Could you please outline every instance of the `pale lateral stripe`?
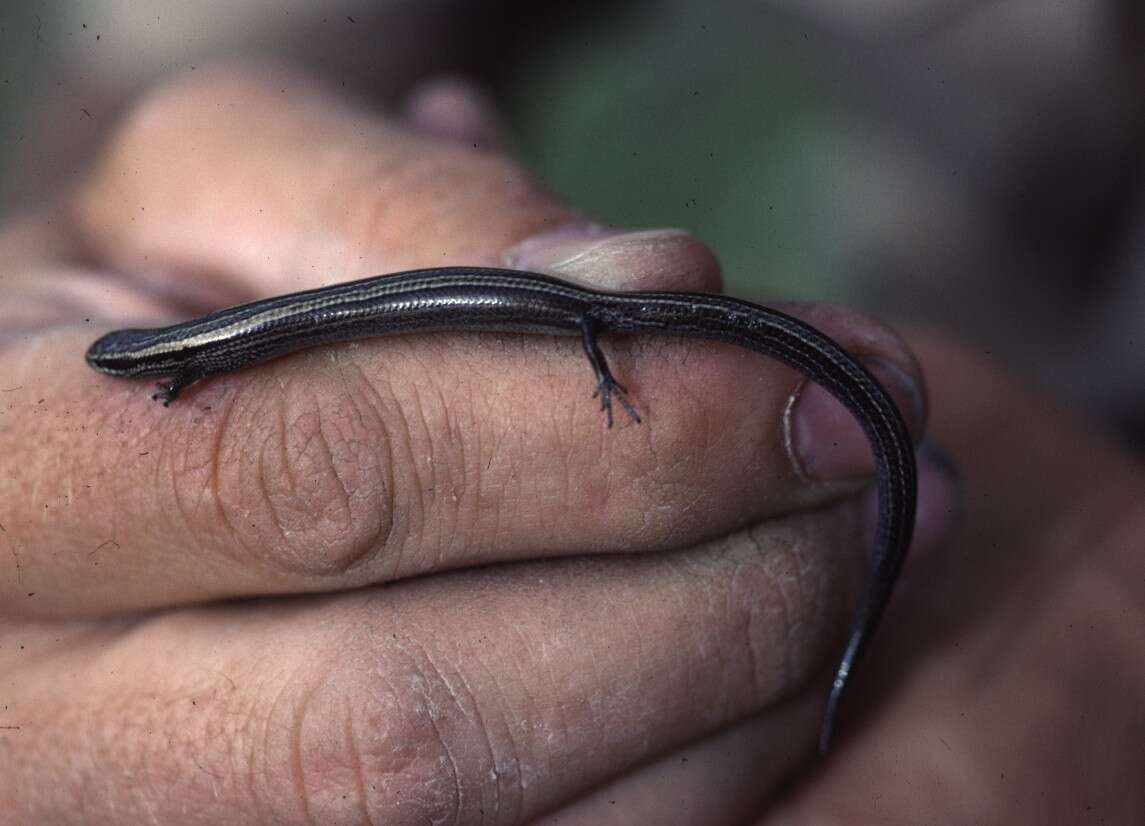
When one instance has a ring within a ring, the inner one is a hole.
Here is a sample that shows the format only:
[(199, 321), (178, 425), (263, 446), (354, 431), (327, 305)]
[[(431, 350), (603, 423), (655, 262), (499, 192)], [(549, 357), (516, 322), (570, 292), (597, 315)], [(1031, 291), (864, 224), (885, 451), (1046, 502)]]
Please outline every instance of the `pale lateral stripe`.
[[(340, 306), (383, 297), (396, 292), (433, 288), (441, 280), (434, 278), (411, 281), (382, 277), (378, 283), (370, 283), (335, 294), (327, 292), (309, 299), (300, 299), (277, 306), (252, 316), (209, 331), (151, 345), (125, 354), (135, 358), (145, 358), (177, 352), (186, 348), (192, 348), (232, 339), (264, 325), (320, 309), (327, 310)], [(490, 279), (482, 284), (492, 287), (514, 287), (526, 284), (535, 291), (537, 282), (513, 279)], [(458, 297), (457, 299), (437, 300), (438, 305), (459, 304), (474, 305), (471, 297)], [(574, 291), (564, 290), (554, 285), (550, 292), (581, 300), (581, 295)], [(400, 312), (413, 306), (411, 302), (405, 305), (395, 304), (389, 309)], [(496, 300), (488, 300), (487, 304), (495, 304)]]

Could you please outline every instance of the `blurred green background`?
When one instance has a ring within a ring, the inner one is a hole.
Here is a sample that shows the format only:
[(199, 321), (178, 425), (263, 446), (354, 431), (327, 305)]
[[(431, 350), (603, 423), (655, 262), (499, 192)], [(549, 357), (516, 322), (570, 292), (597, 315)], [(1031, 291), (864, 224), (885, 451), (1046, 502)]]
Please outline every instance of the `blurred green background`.
[(732, 291), (766, 291), (787, 296), (848, 298), (847, 283), (835, 261), (838, 222), (831, 196), (834, 175), (829, 112), (798, 50), (777, 37), (761, 38), (758, 28), (696, 4), (667, 14), (652, 4), (614, 11), (570, 27), (522, 67), (508, 104), (524, 158), (554, 190), (601, 219), (627, 226), (674, 226), (689, 229), (717, 251)]

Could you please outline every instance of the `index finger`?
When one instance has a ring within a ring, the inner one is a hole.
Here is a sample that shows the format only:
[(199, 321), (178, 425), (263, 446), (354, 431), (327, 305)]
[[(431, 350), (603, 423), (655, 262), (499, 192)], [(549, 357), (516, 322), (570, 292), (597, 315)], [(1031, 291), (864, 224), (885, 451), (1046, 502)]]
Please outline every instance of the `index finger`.
[[(23, 611), (119, 610), (228, 596), (342, 588), (459, 565), (536, 556), (681, 547), (766, 516), (839, 495), (840, 488), (800, 474), (789, 451), (807, 397), (800, 378), (785, 368), (720, 346), (642, 341), (608, 343), (615, 366), (649, 415), (646, 426), (606, 431), (588, 396), (593, 384), (575, 342), (510, 336), (426, 336), (315, 350), (208, 383), (185, 403), (164, 412), (136, 385), (94, 376), (79, 361), (91, 333), (63, 327), (0, 353), (0, 369), (29, 390), (11, 398), (15, 426), (0, 436), (17, 472), (7, 479), (11, 534), (23, 558), (22, 573), (2, 585)], [(99, 202), (123, 203), (133, 168), (122, 159), (167, 150), (166, 132), (141, 115), (143, 139), (130, 124), (116, 145), (137, 145), (135, 153), (118, 150), (81, 199), (81, 211), (105, 216), (84, 221), (91, 245), (122, 266), (147, 259), (159, 273), (200, 265), (219, 272), (233, 246), (235, 278), (273, 277), (244, 250), (274, 249), (283, 238), (298, 235), (294, 251), (315, 249), (314, 235), (364, 261), (392, 251), (390, 221), (409, 231), (408, 218), (442, 210), (437, 186), (369, 187), (386, 205), (372, 209), (377, 226), (363, 241), (357, 212), (312, 228), (308, 217), (290, 233), (285, 219), (239, 237), (215, 232), (214, 208), (168, 209), (162, 221), (140, 221)], [(299, 122), (287, 129), (254, 96), (231, 113), (225, 132), (252, 140), (219, 144), (221, 154), (190, 180), (164, 172), (185, 162), (141, 165), (155, 174), (133, 184), (154, 214), (189, 190), (233, 203), (265, 174), (304, 182), (289, 201), (319, 202), (330, 183), (294, 169), (314, 169), (314, 156), (293, 146), (273, 165), (263, 156), (277, 134), (329, 134), (327, 103), (287, 110)], [(444, 221), (427, 221), (388, 260), (433, 264), (441, 222), (451, 227), (458, 261), (481, 262), (537, 228), (537, 215), (571, 215), (530, 187), (531, 208), (501, 162), (478, 157), (472, 170), (461, 156), (454, 188), (460, 211)], [(540, 249), (559, 249), (564, 270), (579, 263), (595, 274), (618, 269), (642, 279), (704, 289), (716, 278), (710, 253), (682, 233), (581, 239), (582, 253), (569, 255), (568, 238)], [(909, 378), (914, 363), (892, 334), (857, 317), (834, 314), (818, 322)], [(175, 134), (189, 131), (177, 90), (166, 124)], [(352, 143), (371, 168), (388, 152), (385, 139), (369, 150)], [(68, 503), (44, 519), (39, 504), (53, 497)], [(815, 427), (834, 427), (829, 417), (809, 415)], [(811, 446), (846, 441), (811, 438)]]

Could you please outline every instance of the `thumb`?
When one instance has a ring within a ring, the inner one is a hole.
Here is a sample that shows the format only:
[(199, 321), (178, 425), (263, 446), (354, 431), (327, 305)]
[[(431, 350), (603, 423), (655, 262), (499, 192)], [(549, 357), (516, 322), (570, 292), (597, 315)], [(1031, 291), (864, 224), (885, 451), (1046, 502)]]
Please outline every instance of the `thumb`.
[[(391, 271), (428, 266), (505, 264), (505, 252), (527, 238), (552, 234), (556, 239), (601, 232), (582, 216), (544, 191), (534, 179), (506, 156), (386, 118), (300, 75), (280, 70), (226, 68), (185, 76), (151, 93), (130, 115), (74, 201), (75, 222), (102, 263), (165, 289), (184, 289), (188, 271), (217, 289), (203, 304), (295, 290)], [(673, 233), (648, 256), (648, 244), (641, 244), (643, 273), (655, 273), (655, 283), (602, 285), (718, 289), (717, 265), (707, 249), (683, 233)]]

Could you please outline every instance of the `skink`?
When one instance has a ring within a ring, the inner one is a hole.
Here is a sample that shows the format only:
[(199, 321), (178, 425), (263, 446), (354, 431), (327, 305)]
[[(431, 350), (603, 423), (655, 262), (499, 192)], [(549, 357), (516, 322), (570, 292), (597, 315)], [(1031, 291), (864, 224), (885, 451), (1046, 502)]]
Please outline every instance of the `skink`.
[(861, 425), (871, 445), (876, 463), (879, 510), (869, 581), (862, 595), (828, 697), (819, 740), (820, 753), (828, 748), (850, 676), (882, 616), (904, 562), (913, 529), (916, 494), (916, 472), (911, 438), (896, 406), (878, 382), (838, 344), (809, 325), (773, 309), (729, 297), (698, 293), (646, 292), (614, 293), (586, 289), (540, 274), (492, 268), (446, 267), (380, 276), (247, 303), (164, 328), (118, 330), (97, 339), (87, 351), (87, 363), (100, 372), (123, 377), (166, 377), (154, 397), (169, 405), (185, 386), (217, 373), (235, 370), (314, 345), (390, 334), (440, 330), (467, 330), (579, 335), (595, 376), (602, 407), (611, 426), (613, 399), (639, 422), (597, 343), (600, 333), (683, 336), (727, 342), (777, 359), (824, 387), (847, 407)]

